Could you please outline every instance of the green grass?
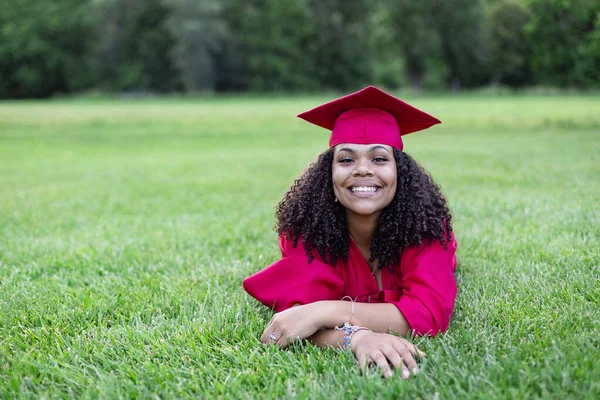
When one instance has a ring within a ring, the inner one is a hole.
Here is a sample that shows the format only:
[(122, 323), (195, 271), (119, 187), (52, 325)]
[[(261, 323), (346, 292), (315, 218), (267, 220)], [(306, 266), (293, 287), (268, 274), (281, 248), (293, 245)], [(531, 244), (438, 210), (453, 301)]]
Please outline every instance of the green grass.
[(434, 339), (415, 339), (428, 356), (420, 375), (408, 381), (380, 379), (377, 373), (361, 376), (351, 354), (301, 344), (285, 352), (262, 346), (257, 339), (271, 314), (242, 291), (241, 279), (278, 258), (276, 235), (272, 229), (274, 207), (292, 181), (327, 145), (327, 133), (293, 117), (327, 97), (229, 98), (129, 100), (72, 100), (0, 103), (0, 397), (169, 398), (201, 397), (250, 398), (457, 398), (599, 398), (600, 386), (600, 98), (592, 96), (445, 96), (407, 99), (445, 121), (441, 126), (405, 137), (406, 150), (430, 170), (451, 201), (459, 245), (457, 277), (460, 290), (449, 332)]

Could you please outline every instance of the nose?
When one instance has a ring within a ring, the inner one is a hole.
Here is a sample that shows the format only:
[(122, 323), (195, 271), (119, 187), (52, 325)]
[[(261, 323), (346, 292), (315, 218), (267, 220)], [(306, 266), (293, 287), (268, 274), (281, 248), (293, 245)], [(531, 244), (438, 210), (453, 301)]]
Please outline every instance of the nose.
[(361, 159), (355, 163), (355, 167), (352, 173), (352, 176), (373, 176), (373, 172), (370, 167), (368, 161), (369, 160)]

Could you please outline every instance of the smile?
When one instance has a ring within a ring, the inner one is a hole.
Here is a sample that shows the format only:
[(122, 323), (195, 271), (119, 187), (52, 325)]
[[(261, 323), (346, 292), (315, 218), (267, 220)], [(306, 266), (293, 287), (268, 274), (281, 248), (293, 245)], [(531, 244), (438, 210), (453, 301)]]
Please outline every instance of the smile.
[(374, 193), (378, 191), (379, 189), (379, 187), (367, 186), (357, 186), (349, 188), (351, 189), (349, 190), (354, 193), (358, 192), (361, 193)]

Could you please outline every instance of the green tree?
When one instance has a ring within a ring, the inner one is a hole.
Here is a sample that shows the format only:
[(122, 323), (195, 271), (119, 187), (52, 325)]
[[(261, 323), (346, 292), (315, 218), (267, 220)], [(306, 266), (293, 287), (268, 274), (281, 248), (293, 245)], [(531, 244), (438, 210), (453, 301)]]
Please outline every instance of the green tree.
[(185, 90), (189, 92), (205, 90), (211, 90), (236, 86), (232, 80), (236, 81), (235, 71), (227, 65), (228, 50), (229, 30), (225, 16), (225, 5), (222, 1), (210, 0), (167, 0), (166, 4), (170, 6), (171, 10), (168, 21), (168, 28), (170, 33), (176, 40), (170, 54), (180, 74)]
[(597, 12), (593, 30), (588, 34), (585, 41), (578, 48), (580, 54), (576, 66), (576, 74), (581, 80), (581, 84), (590, 87), (600, 87), (600, 11)]
[(351, 90), (356, 89), (370, 82), (372, 78), (373, 62), (372, 52), (370, 46), (370, 38), (372, 34), (371, 20), (372, 7), (370, 2), (366, 0), (311, 0), (310, 5), (311, 12), (309, 23), (315, 26), (316, 36), (311, 37), (311, 49), (306, 56), (312, 56), (318, 81), (323, 88), (343, 90)]
[(563, 87), (574, 86), (582, 87), (589, 86), (600, 86), (600, 52), (598, 52), (600, 36), (598, 32), (600, 28), (600, 0), (529, 0), (528, 5), (532, 15), (532, 20), (526, 26), (527, 37), (532, 47), (532, 70), (537, 83), (555, 85)]
[(250, 90), (261, 91), (284, 91), (313, 89), (318, 87), (314, 65), (311, 59), (311, 48), (314, 38), (314, 30), (310, 20), (310, 11), (305, 0), (229, 0), (226, 15), (231, 34), (228, 41), (229, 48), (238, 52), (239, 58), (235, 61), (242, 64), (244, 80)]
[(491, 63), (494, 74), (493, 79), (496, 84), (505, 84), (516, 86), (527, 84), (531, 78), (529, 65), (531, 54), (531, 49), (525, 35), (525, 27), (531, 17), (530, 13), (521, 2), (513, 0), (503, 0), (495, 3), (490, 12), (492, 54)]
[(47, 97), (59, 92), (65, 93), (85, 89), (93, 84), (89, 54), (90, 42), (90, 28), (85, 17), (87, 9), (86, 0), (39, 1), (35, 0), (4, 0), (0, 15), (0, 98)]
[(171, 91), (180, 88), (179, 76), (170, 56), (170, 50), (174, 44), (174, 40), (167, 28), (166, 23), (170, 10), (161, 0), (146, 0), (142, 2), (135, 0), (94, 0), (92, 12), (95, 16), (96, 50), (96, 58), (99, 80), (99, 85), (110, 90), (134, 90)]
[(489, 81), (491, 77), (488, 71), (489, 55), (489, 39), (488, 22), (485, 5), (482, 0), (457, 0), (449, 1), (437, 0), (433, 12), (435, 19), (433, 26), (437, 28), (442, 42), (443, 57), (448, 67), (449, 73), (449, 86), (455, 90), (464, 86), (471, 87), (483, 84)]
[(406, 73), (414, 90), (420, 90), (423, 86), (431, 88), (450, 87), (457, 90), (464, 86), (475, 86), (488, 80), (487, 66), (489, 55), (489, 37), (486, 27), (487, 18), (485, 4), (480, 0), (457, 0), (453, 1), (431, 0), (386, 0), (386, 6), (389, 12), (396, 45), (400, 50), (404, 60)]
[(392, 26), (393, 22), (393, 18), (389, 10), (383, 2), (377, 2), (377, 6), (373, 11), (371, 24), (372, 28), (370, 38), (370, 46), (372, 57), (372, 67), (373, 83), (379, 86), (394, 89), (407, 86), (408, 82), (405, 71), (406, 67), (405, 62), (399, 47), (396, 43), (395, 33)]
[[(401, 52), (405, 65), (405, 71), (414, 91), (420, 91), (427, 75), (437, 71), (430, 71), (430, 66), (436, 63), (436, 60), (441, 60), (442, 43), (439, 32), (436, 26), (436, 19), (435, 9), (437, 5), (437, 0), (422, 0), (418, 1), (408, 0), (387, 0), (386, 5), (390, 18), (390, 28), (393, 32), (395, 47)], [(433, 80), (445, 80), (445, 76), (440, 79)], [(440, 72), (445, 69), (441, 67)]]

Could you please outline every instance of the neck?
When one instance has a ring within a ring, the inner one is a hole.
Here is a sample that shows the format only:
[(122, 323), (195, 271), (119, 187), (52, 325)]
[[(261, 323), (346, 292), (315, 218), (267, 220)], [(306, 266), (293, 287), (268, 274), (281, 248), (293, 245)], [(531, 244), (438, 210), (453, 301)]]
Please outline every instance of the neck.
[(376, 229), (379, 217), (379, 213), (367, 216), (348, 213), (347, 216), (348, 230), (354, 241), (359, 247), (369, 249)]

